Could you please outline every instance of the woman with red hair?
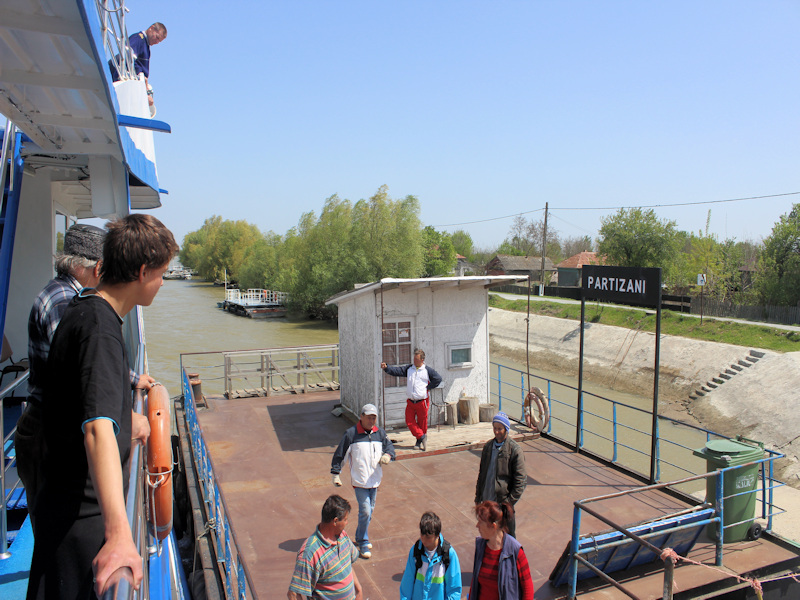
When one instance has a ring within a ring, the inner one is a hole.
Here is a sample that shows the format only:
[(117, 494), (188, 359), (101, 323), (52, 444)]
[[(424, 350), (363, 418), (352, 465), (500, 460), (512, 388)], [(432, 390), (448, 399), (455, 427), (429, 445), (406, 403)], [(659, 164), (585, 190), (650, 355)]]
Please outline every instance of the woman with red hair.
[(513, 508), (508, 502), (501, 505), (493, 501), (485, 501), (476, 505), (477, 527), (481, 537), (476, 538), (476, 545), (472, 581), (468, 600), (533, 600), (534, 589), (527, 559), (522, 547), (516, 539), (508, 534), (508, 523), (513, 517)]

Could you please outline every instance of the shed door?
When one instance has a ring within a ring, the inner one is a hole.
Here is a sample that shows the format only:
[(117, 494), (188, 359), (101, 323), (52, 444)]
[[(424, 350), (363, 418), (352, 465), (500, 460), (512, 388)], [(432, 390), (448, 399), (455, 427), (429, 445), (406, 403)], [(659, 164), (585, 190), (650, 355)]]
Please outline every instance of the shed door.
[[(413, 323), (411, 319), (406, 318), (398, 321), (385, 321), (383, 325), (382, 348), (383, 361), (389, 365), (406, 365), (412, 363), (413, 347)], [(387, 426), (396, 426), (405, 424), (406, 388), (406, 377), (394, 377), (383, 372), (383, 380), (385, 403), (385, 422)]]

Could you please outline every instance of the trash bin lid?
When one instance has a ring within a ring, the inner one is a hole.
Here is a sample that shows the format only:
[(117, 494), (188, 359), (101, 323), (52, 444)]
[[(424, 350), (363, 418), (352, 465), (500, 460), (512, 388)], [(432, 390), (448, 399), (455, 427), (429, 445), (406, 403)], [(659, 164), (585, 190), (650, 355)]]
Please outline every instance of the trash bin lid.
[(764, 451), (762, 448), (729, 439), (709, 440), (706, 444), (703, 454), (707, 459), (731, 466), (757, 460), (763, 457)]

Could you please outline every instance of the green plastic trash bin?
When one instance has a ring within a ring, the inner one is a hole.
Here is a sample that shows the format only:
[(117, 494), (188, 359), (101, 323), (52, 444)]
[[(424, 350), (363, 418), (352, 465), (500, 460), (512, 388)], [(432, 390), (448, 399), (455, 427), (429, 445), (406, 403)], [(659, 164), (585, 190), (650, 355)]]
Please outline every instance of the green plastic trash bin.
[[(747, 539), (754, 539), (760, 535), (761, 528), (759, 524), (748, 520), (754, 518), (757, 497), (757, 493), (743, 493), (756, 490), (758, 486), (759, 465), (757, 464), (726, 472), (723, 477), (723, 517), (724, 525), (741, 523), (724, 529), (723, 543), (738, 542)], [(705, 447), (694, 451), (695, 455), (706, 459), (709, 473), (722, 468), (733, 467), (762, 459), (764, 455), (763, 443), (746, 443), (738, 438), (713, 440), (707, 442)], [(707, 477), (706, 501), (714, 505), (716, 494), (717, 477)], [(706, 530), (711, 539), (716, 539), (717, 525), (712, 523)]]

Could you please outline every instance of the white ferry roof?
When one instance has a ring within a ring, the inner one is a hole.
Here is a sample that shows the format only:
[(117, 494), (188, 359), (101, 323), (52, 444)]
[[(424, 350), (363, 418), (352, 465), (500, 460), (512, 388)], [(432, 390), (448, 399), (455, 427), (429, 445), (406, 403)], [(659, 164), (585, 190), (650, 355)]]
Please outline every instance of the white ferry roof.
[[(118, 191), (130, 186), (131, 209), (157, 208), (161, 205), (153, 152), (132, 140), (143, 131), (120, 126), (120, 122), (128, 123), (125, 116), (119, 116), (119, 102), (111, 80), (96, 0), (0, 0), (0, 112), (31, 139), (25, 145), (26, 163), (34, 169), (40, 166), (65, 167), (53, 180), (64, 182), (58, 193), (59, 201), (75, 209), (77, 217), (91, 216), (91, 197), (86, 175), (91, 170), (91, 183), (113, 187)], [(157, 121), (149, 123), (149, 128), (168, 132), (168, 125)]]
[(381, 279), (380, 281), (366, 284), (357, 285), (355, 289), (342, 292), (331, 297), (325, 301), (325, 305), (337, 304), (363, 294), (389, 290), (399, 288), (404, 292), (423, 288), (440, 289), (455, 287), (462, 289), (478, 287), (488, 288), (500, 285), (506, 285), (521, 281), (527, 280), (527, 277), (515, 276), (465, 276), (461, 277), (441, 277), (408, 279), (388, 278)]

